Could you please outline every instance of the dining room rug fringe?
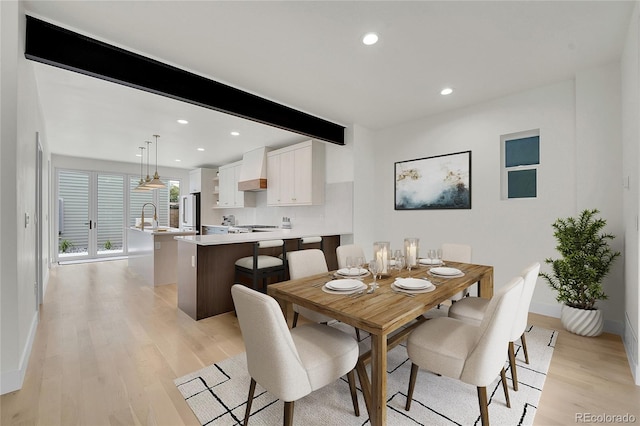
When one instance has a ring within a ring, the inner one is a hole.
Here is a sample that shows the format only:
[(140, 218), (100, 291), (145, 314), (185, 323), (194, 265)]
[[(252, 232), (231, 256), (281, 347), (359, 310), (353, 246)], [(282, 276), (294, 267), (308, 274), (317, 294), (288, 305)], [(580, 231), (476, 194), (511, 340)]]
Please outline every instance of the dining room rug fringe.
[[(476, 387), (422, 370), (418, 374), (411, 411), (404, 410), (411, 363), (408, 359), (405, 346), (399, 345), (388, 353), (387, 397), (387, 424), (396, 426), (413, 425), (480, 425)], [(246, 366), (246, 357), (244, 353), (174, 380), (175, 384), (202, 425), (242, 425), (250, 380)], [(492, 424), (501, 425), (532, 425), (553, 352), (557, 336), (557, 331), (531, 326), (525, 331), (530, 363), (526, 365), (519, 339), (516, 343), (516, 357), (519, 391), (513, 391), (510, 367), (505, 363), (512, 407), (507, 409), (499, 377), (487, 388), (489, 399), (489, 417)], [(295, 402), (294, 424), (307, 426), (322, 425), (370, 425), (361, 390), (358, 384), (358, 394), (361, 416), (355, 418), (346, 376), (339, 380)], [(283, 404), (257, 384), (249, 425), (282, 425)], [(338, 323), (332, 325), (356, 337), (353, 327)], [(368, 350), (370, 337), (364, 333), (360, 342), (361, 350)]]

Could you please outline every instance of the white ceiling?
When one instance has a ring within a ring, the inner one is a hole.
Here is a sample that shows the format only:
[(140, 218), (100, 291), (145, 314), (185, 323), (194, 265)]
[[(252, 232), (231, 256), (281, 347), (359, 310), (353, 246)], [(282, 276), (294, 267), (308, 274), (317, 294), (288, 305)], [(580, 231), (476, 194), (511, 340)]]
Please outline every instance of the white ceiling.
[[(578, 71), (619, 60), (633, 1), (391, 1), (387, 2), (299, 1), (157, 1), (25, 1), (27, 13), (70, 29), (245, 90), (343, 125), (358, 124), (374, 130), (569, 78)], [(241, 153), (260, 146), (277, 146), (305, 139), (304, 137), (173, 100), (36, 63), (36, 77), (43, 108), (48, 142), (53, 153), (137, 163), (136, 152), (155, 133), (159, 134), (159, 165), (187, 168), (222, 164), (241, 158)], [(360, 42), (363, 33), (377, 31), (381, 41), (369, 48)], [(446, 98), (438, 93), (446, 85), (456, 90)], [(191, 121), (187, 126), (175, 123), (178, 117)], [(239, 138), (228, 135), (231, 129), (241, 131)]]

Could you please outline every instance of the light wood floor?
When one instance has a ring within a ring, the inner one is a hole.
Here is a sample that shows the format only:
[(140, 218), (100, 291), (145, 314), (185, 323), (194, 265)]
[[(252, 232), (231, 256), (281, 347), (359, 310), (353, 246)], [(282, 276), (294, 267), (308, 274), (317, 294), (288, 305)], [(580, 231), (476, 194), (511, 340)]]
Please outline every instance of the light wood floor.
[[(153, 288), (144, 285), (126, 266), (126, 261), (116, 261), (59, 266), (51, 271), (50, 280), (23, 388), (0, 398), (1, 425), (196, 425), (196, 419), (173, 384), (175, 378), (237, 354), (244, 350), (236, 318), (231, 313), (195, 322), (176, 308), (176, 286), (172, 285)], [(624, 350), (619, 336), (605, 334), (597, 338), (581, 338), (561, 330), (559, 320), (531, 314), (529, 323), (561, 331), (535, 419), (537, 425), (563, 425), (576, 423), (576, 413), (607, 414), (633, 414), (640, 423), (640, 388), (633, 384)]]

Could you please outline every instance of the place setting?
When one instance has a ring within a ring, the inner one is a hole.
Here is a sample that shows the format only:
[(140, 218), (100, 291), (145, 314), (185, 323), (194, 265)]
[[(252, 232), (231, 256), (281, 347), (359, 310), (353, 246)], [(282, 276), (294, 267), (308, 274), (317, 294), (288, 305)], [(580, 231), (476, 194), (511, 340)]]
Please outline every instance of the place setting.
[(421, 258), (417, 261), (420, 265), (431, 266), (444, 266), (444, 263), (442, 259), (442, 249), (433, 249), (427, 251), (427, 258)]
[(346, 278), (342, 279), (334, 279), (325, 283), (322, 287), (323, 291), (330, 294), (344, 295), (348, 295), (352, 294), (357, 293), (367, 288), (367, 285), (360, 280), (351, 278), (352, 279)]
[(435, 290), (435, 285), (426, 279), (418, 278), (396, 278), (396, 280), (391, 284), (391, 288), (394, 292), (407, 294), (408, 295), (413, 295), (423, 293), (427, 293)]
[(441, 266), (439, 267), (435, 267), (431, 268), (428, 272), (432, 276), (440, 278), (456, 278), (461, 277), (465, 275), (462, 271), (456, 268), (450, 267)]
[(363, 257), (354, 257), (348, 256), (346, 259), (346, 267), (338, 269), (334, 274), (335, 277), (340, 278), (355, 278), (360, 279), (365, 277), (369, 275), (369, 271), (365, 267), (365, 261)]

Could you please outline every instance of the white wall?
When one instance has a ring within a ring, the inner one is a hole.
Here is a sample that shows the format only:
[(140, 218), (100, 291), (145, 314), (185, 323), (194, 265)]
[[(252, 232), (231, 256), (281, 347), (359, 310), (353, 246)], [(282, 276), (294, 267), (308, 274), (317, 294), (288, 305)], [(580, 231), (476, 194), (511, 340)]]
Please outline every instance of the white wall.
[(640, 305), (639, 278), (639, 254), (638, 223), (640, 178), (638, 171), (640, 164), (640, 64), (640, 3), (636, 1), (636, 6), (632, 15), (626, 41), (621, 60), (622, 96), (622, 137), (623, 141), (622, 172), (623, 179), (628, 182), (628, 187), (623, 190), (623, 216), (625, 232), (624, 239), (625, 263), (624, 273), (625, 281), (625, 303), (624, 307), (625, 317), (624, 341), (636, 384), (640, 386), (640, 363), (639, 359), (640, 347), (638, 336), (640, 331), (640, 315), (638, 306)]
[[(601, 176), (602, 169), (589, 166), (595, 144), (595, 153), (606, 165), (619, 164), (620, 141), (615, 134), (615, 115), (620, 106), (614, 105), (619, 89), (614, 66), (582, 76), (581, 84), (598, 83), (597, 90), (579, 96), (583, 122), (593, 112), (583, 110), (586, 102), (601, 102), (603, 108), (614, 108), (600, 128), (600, 120), (593, 120), (589, 130), (599, 135), (613, 132), (614, 136), (606, 141), (611, 150), (600, 150), (601, 140), (597, 137), (583, 137), (577, 143), (576, 126), (576, 88), (572, 80), (534, 89), (471, 107), (429, 117), (375, 133), (376, 148), (373, 186), (376, 200), (376, 212), (373, 235), (374, 239), (391, 241), (392, 248), (401, 248), (403, 237), (418, 236), (422, 250), (437, 247), (444, 242), (470, 243), (473, 248), (473, 262), (495, 266), (495, 284), (497, 288), (533, 261), (543, 262), (546, 257), (557, 257), (551, 224), (558, 218), (577, 214), (581, 207), (598, 208), (605, 212), (605, 218), (619, 224), (619, 207), (599, 204), (609, 202), (609, 196), (600, 194), (590, 196), (578, 192), (578, 180)], [(456, 152), (472, 150), (472, 210), (430, 210), (394, 211), (394, 162)], [(538, 197), (534, 199), (500, 200), (500, 135), (540, 128), (541, 144), (541, 162), (538, 181)], [(555, 300), (555, 293), (540, 279), (532, 300), (532, 311), (559, 316), (559, 305)], [(614, 290), (615, 298), (613, 306), (602, 304), (609, 328), (621, 330), (622, 308), (618, 290)], [(614, 171), (612, 176), (606, 175), (607, 191), (619, 192), (610, 196), (614, 200), (620, 200), (621, 187), (618, 172)], [(607, 281), (604, 286), (608, 290), (621, 284)], [(599, 97), (602, 91), (611, 90), (615, 95)], [(578, 157), (578, 149), (587, 152)], [(613, 232), (620, 231), (620, 226), (614, 226)], [(623, 268), (620, 261), (614, 268)]]
[(617, 237), (610, 243), (613, 249), (622, 253), (612, 268), (604, 283), (604, 289), (609, 298), (597, 303), (609, 321), (608, 330), (623, 335), (624, 316), (623, 312), (625, 287), (624, 282), (624, 229), (622, 207), (623, 180), (622, 175), (621, 81), (619, 63), (617, 63), (581, 72), (576, 75), (576, 155), (577, 162), (576, 177), (577, 211), (598, 208), (601, 212), (601, 216), (607, 220), (606, 232), (611, 233)]
[[(34, 289), (36, 278), (36, 220), (35, 184), (36, 176), (36, 134), (40, 132), (45, 166), (49, 155), (32, 64), (24, 58), (25, 21), (21, 2), (0, 2), (1, 19), (2, 105), (2, 234), (0, 240), (2, 264), (1, 299), (1, 312), (2, 330), (0, 352), (1, 394), (20, 388), (24, 377), (38, 320), (37, 299)], [(44, 188), (43, 224), (48, 227), (48, 218), (46, 206), (48, 193)], [(47, 247), (48, 243), (46, 233), (42, 246)], [(48, 181), (44, 175), (44, 185)]]

